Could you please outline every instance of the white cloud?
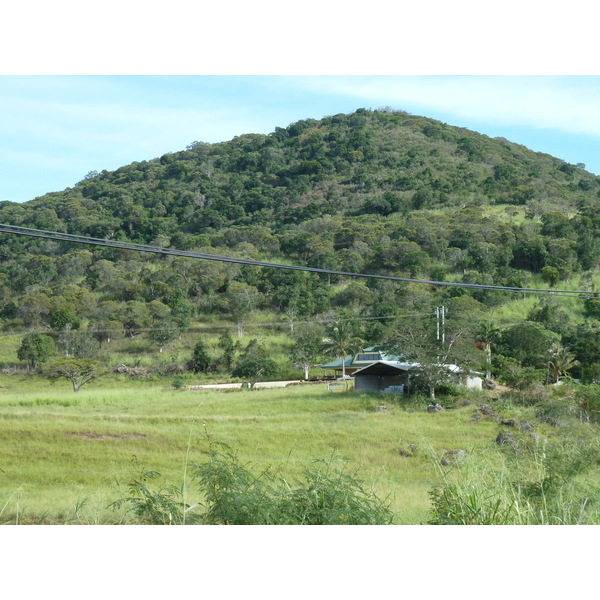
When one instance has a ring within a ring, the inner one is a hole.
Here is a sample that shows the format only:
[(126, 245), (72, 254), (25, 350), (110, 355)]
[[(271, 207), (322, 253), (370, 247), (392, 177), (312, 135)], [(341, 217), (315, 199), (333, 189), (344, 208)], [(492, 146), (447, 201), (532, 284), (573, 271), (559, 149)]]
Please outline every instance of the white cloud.
[[(226, 141), (238, 135), (256, 132), (266, 133), (299, 119), (352, 111), (359, 107), (378, 108), (387, 105), (493, 135), (506, 135), (498, 129), (536, 129), (549, 139), (535, 148), (574, 161), (571, 155), (600, 171), (593, 146), (600, 133), (600, 77), (454, 76), (371, 76), (301, 76), (231, 78), (41, 77), (0, 77), (0, 154), (3, 158), (0, 197), (26, 199), (47, 190), (49, 185), (57, 189), (72, 185), (91, 170), (114, 169), (134, 161), (146, 160), (179, 150), (196, 140), (210, 142)], [(558, 133), (587, 135), (572, 141), (576, 150), (568, 151)], [(22, 192), (8, 189), (9, 180), (17, 190), (18, 178), (21, 182)], [(530, 147), (526, 135), (513, 139)], [(19, 174), (26, 168), (28, 173), (26, 178)]]
[(422, 107), (423, 112), (434, 110), (454, 115), (459, 119), (489, 121), (505, 125), (524, 126), (600, 137), (600, 77), (569, 77), (489, 76), (389, 77), (385, 76), (362, 78), (309, 78), (296, 80), (296, 84), (308, 86), (311, 90), (352, 97), (375, 104), (372, 108), (388, 105), (411, 112), (410, 106)]

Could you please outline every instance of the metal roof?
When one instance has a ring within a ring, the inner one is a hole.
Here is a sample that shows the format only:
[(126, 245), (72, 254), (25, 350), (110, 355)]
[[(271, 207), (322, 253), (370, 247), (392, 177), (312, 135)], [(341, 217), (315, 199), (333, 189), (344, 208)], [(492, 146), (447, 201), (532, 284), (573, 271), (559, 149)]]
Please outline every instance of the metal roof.
[[(388, 354), (385, 351), (381, 350), (376, 346), (366, 347), (362, 352), (356, 354), (375, 353), (379, 353), (383, 358), (380, 360), (391, 361), (396, 361), (400, 360), (401, 356)], [(344, 360), (344, 368), (359, 367), (362, 369), (365, 364), (363, 361), (357, 364), (353, 363), (357, 354), (346, 356)], [(340, 358), (325, 364), (319, 366), (322, 368), (335, 368), (342, 369), (342, 361)], [(376, 361), (373, 361), (368, 364), (372, 364)]]
[(379, 375), (391, 372), (389, 371), (397, 371), (406, 372), (419, 365), (415, 363), (402, 363), (395, 361), (380, 360), (359, 369), (352, 374), (353, 377), (368, 370), (370, 374)]
[[(351, 376), (355, 376), (360, 373), (363, 373), (368, 370), (370, 374), (379, 375), (392, 372), (391, 370), (406, 372), (419, 367), (421, 363), (411, 363), (388, 360), (380, 360), (355, 371)], [(456, 365), (449, 364), (445, 365), (450, 373), (458, 373), (462, 372), (462, 369)]]
[[(321, 365), (321, 368), (342, 368), (342, 359), (337, 359), (333, 361), (323, 365)], [(344, 367), (351, 367), (353, 362), (354, 356), (352, 355), (347, 355), (344, 360)]]

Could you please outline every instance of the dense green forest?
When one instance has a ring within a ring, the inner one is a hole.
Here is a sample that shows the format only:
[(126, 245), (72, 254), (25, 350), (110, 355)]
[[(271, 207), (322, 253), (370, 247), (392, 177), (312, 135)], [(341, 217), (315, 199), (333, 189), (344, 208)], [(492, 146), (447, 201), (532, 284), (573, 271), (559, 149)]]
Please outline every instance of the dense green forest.
[[(400, 111), (359, 109), (353, 114), (303, 120), (265, 135), (247, 134), (216, 145), (194, 141), (185, 150), (124, 166), (112, 172), (92, 172), (73, 187), (22, 203), (0, 202), (0, 222), (88, 236), (350, 272), (502, 286), (593, 289), (600, 257), (600, 179), (584, 169), (513, 143)], [(46, 354), (61, 351), (70, 356), (95, 357), (124, 340), (145, 340), (159, 356), (168, 345), (199, 325), (228, 323), (209, 361), (200, 346), (178, 365), (180, 370), (229, 373), (260, 344), (236, 346), (235, 338), (247, 338), (248, 323), (275, 323), (278, 332), (307, 348), (308, 323), (324, 321), (319, 330), (343, 320), (352, 323), (352, 335), (368, 343), (402, 343), (397, 330), (432, 313), (436, 306), (448, 306), (448, 323), (473, 325), (464, 339), (493, 347), (493, 374), (513, 382), (559, 378), (567, 373), (590, 382), (600, 381), (599, 301), (545, 296), (523, 298), (510, 293), (324, 275), (131, 252), (0, 234), (0, 317), (4, 332), (31, 333), (13, 361), (39, 367), (40, 334), (51, 338)]]

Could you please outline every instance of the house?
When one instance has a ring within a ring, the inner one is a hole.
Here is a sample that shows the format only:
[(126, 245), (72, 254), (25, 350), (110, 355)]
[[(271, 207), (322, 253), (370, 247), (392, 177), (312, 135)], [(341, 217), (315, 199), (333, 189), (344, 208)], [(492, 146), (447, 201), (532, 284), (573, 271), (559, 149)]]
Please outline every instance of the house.
[[(354, 391), (384, 391), (396, 393), (409, 393), (410, 387), (410, 371), (419, 367), (419, 363), (403, 360), (403, 355), (393, 355), (381, 349), (377, 346), (371, 346), (354, 355), (349, 355), (344, 358), (344, 366), (346, 374), (354, 378)], [(450, 379), (453, 383), (465, 385), (469, 388), (481, 390), (483, 381), (479, 373), (465, 371), (456, 365), (448, 364), (447, 368), (450, 374)], [(341, 377), (343, 369), (341, 358), (320, 366), (321, 368), (331, 370), (336, 377)]]
[[(410, 391), (410, 371), (419, 367), (419, 363), (403, 362), (395, 360), (378, 360), (353, 372), (355, 391), (370, 392), (380, 391), (404, 394)], [(465, 385), (469, 388), (482, 390), (482, 378), (476, 373), (471, 372), (467, 373), (456, 365), (447, 365), (451, 380), (455, 383)]]
[[(379, 361), (384, 360), (395, 361), (400, 360), (400, 356), (389, 354), (375, 346), (364, 348), (363, 352), (346, 356), (343, 361), (346, 374), (351, 375), (358, 370)], [(337, 359), (321, 366), (321, 368), (333, 371), (334, 376), (341, 377), (343, 369), (341, 359)]]
[(355, 391), (371, 392), (378, 391), (388, 391), (398, 393), (408, 393), (410, 383), (409, 376), (409, 371), (416, 366), (412, 363), (402, 363), (397, 361), (379, 360), (352, 372), (355, 380), (354, 387)]

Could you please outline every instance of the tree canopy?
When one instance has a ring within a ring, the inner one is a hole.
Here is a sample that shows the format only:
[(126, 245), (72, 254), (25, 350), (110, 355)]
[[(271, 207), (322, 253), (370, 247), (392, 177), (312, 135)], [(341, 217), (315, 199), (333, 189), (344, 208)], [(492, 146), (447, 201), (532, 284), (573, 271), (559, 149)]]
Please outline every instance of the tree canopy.
[[(536, 287), (576, 286), (576, 281), (591, 282), (600, 262), (600, 178), (577, 166), (499, 138), (495, 138), (402, 111), (360, 109), (352, 113), (298, 121), (266, 135), (243, 134), (225, 143), (193, 143), (183, 150), (125, 165), (113, 171), (90, 172), (75, 186), (22, 203), (0, 202), (1, 223), (199, 252), (342, 271), (460, 283), (524, 287), (534, 282)], [(335, 275), (279, 270), (181, 257), (156, 256), (93, 245), (83, 251), (80, 245), (0, 234), (0, 317), (4, 330), (52, 335), (72, 357), (75, 343), (91, 333), (104, 353), (116, 339), (152, 341), (156, 352), (184, 334), (194, 322), (228, 320), (235, 325), (240, 342), (254, 320), (283, 322), (291, 334), (302, 323), (327, 315), (331, 322), (344, 311), (368, 321), (357, 335), (370, 345), (384, 340), (389, 319), (411, 311), (420, 314), (445, 304), (454, 313), (478, 315), (504, 306), (520, 296), (475, 288), (461, 289), (356, 279)], [(594, 363), (584, 355), (578, 325), (597, 328), (600, 301), (582, 298), (570, 312), (572, 322), (547, 305), (518, 320), (536, 323), (545, 343), (559, 342), (576, 354), (575, 376)], [(533, 366), (545, 363), (539, 351), (533, 359), (525, 340), (509, 327), (494, 351)], [(235, 351), (229, 348), (219, 360), (223, 368), (233, 369)], [(19, 358), (33, 367), (44, 361), (23, 350)], [(91, 357), (95, 351), (88, 342), (79, 354)]]

